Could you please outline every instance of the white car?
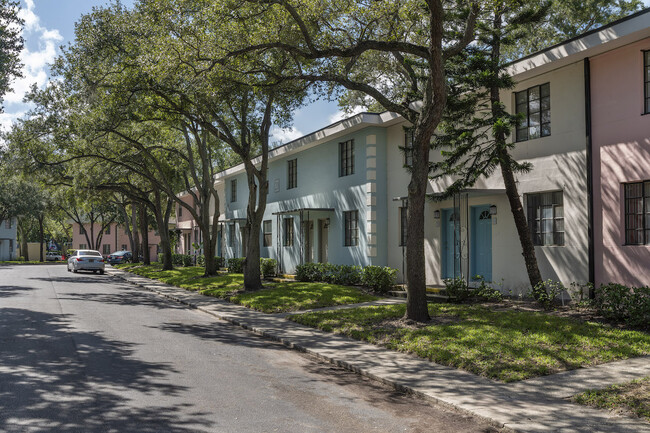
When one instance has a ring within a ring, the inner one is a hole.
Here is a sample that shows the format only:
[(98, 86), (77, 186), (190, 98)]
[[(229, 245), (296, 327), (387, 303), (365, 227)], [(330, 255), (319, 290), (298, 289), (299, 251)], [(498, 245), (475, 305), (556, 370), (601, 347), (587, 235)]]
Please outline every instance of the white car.
[(74, 255), (73, 255), (68, 258), (67, 267), (68, 272), (72, 272), (76, 273), (80, 270), (88, 270), (97, 273), (104, 274), (105, 270), (105, 264), (103, 256), (99, 251), (91, 250), (77, 250)]
[(47, 252), (46, 255), (46, 261), (59, 261), (63, 260), (62, 256), (60, 253), (54, 252)]

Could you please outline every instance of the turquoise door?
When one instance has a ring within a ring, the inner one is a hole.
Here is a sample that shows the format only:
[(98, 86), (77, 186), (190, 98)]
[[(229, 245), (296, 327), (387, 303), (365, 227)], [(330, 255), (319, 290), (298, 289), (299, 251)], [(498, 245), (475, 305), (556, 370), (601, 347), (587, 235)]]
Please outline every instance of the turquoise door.
[(442, 279), (460, 277), (460, 239), (459, 224), (454, 224), (454, 221), (458, 219), (458, 214), (452, 209), (443, 209), (441, 217), (441, 226), (442, 248), (441, 254), (442, 260)]
[(492, 281), (492, 221), (489, 209), (489, 205), (483, 206), (473, 206), (471, 209), (471, 256), (470, 267), (471, 277), (481, 276), (487, 281)]

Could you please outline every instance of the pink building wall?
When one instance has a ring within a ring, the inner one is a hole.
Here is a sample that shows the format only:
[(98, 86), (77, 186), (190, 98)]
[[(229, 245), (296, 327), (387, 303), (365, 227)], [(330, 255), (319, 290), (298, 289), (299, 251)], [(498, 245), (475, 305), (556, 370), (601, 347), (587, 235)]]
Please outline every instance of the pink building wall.
[[(197, 227), (196, 223), (190, 212), (185, 208), (177, 204), (176, 209), (176, 226), (177, 230), (180, 230), (180, 238), (176, 248), (176, 252), (184, 254), (192, 254), (194, 251), (192, 244), (195, 240), (196, 227)], [(189, 194), (180, 197), (182, 201), (189, 204), (193, 204), (193, 197)]]
[[(110, 225), (110, 234), (104, 233), (98, 250), (103, 254), (107, 254), (105, 251), (109, 251), (109, 254), (122, 249), (131, 250), (129, 238), (123, 227), (114, 223)], [(86, 248), (91, 248), (84, 234), (80, 230), (79, 224), (73, 223), (73, 249), (80, 249), (84, 244)], [(160, 241), (160, 237), (154, 231), (150, 231), (148, 236), (149, 250), (153, 261), (157, 260), (157, 247)], [(101, 228), (101, 224), (95, 223), (93, 229), (93, 235), (95, 239)], [(91, 238), (90, 224), (83, 224), (88, 233), (88, 237)]]
[(594, 227), (595, 281), (597, 286), (604, 283), (615, 282), (631, 286), (650, 285), (650, 245), (625, 245), (625, 213), (623, 183), (650, 180), (650, 114), (644, 115), (644, 85), (643, 50), (650, 50), (650, 38), (622, 47), (591, 58), (592, 128), (594, 194)]

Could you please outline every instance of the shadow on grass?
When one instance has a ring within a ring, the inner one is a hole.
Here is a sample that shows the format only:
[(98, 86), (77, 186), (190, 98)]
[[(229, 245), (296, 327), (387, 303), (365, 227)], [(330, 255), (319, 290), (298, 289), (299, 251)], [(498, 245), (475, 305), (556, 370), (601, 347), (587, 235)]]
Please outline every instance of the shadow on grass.
[(168, 375), (177, 371), (165, 363), (147, 362), (133, 358), (134, 344), (108, 339), (95, 332), (82, 332), (71, 327), (70, 317), (14, 308), (5, 308), (0, 311), (0, 393), (0, 431), (26, 431), (31, 429), (61, 432), (104, 432), (109, 431), (154, 433), (162, 431), (180, 433), (209, 430), (208, 414), (195, 411), (188, 404), (141, 407), (132, 404), (133, 392), (167, 396), (182, 396), (188, 389), (169, 382)]

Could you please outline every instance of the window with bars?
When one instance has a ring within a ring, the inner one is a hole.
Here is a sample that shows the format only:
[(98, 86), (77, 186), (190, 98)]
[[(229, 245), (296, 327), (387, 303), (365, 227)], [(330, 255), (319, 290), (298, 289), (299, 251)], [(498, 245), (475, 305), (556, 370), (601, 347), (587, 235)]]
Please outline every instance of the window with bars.
[(650, 51), (643, 51), (643, 87), (644, 105), (643, 109), (645, 114), (650, 114)]
[(110, 244), (103, 244), (102, 247), (102, 253), (106, 255), (110, 254), (111, 253)]
[(413, 154), (414, 134), (414, 130), (405, 130), (404, 150), (403, 148), (404, 154), (404, 166), (408, 167), (412, 167), (413, 163)]
[(347, 140), (347, 141), (339, 143), (340, 165), (340, 177), (346, 176), (354, 174), (354, 140)]
[(516, 114), (523, 116), (523, 120), (516, 130), (516, 141), (519, 142), (551, 135), (550, 96), (550, 83), (535, 86), (523, 91), (515, 93)]
[(564, 228), (563, 191), (550, 192), (531, 194), (526, 194), (528, 223), (534, 245), (539, 246), (563, 246), (565, 241)]
[(297, 159), (293, 159), (288, 161), (288, 170), (287, 189), (292, 189), (297, 187)]
[(83, 243), (79, 244), (79, 249), (87, 249), (87, 245)]
[(230, 201), (232, 202), (236, 202), (237, 200), (237, 179), (232, 179), (231, 182), (231, 192)]
[(104, 234), (109, 235), (111, 231), (111, 229), (110, 225), (111, 224), (107, 225), (104, 231)]
[(85, 230), (84, 226), (80, 224), (79, 229), (79, 234), (85, 234)]
[(288, 218), (283, 218), (283, 246), (289, 247), (294, 245), (294, 222), (292, 217)]
[(624, 184), (625, 216), (625, 245), (645, 245), (650, 244), (650, 181)]
[(344, 246), (358, 246), (359, 240), (358, 212), (359, 211), (354, 210), (355, 211), (348, 211), (344, 212), (344, 236), (345, 234)]
[(263, 221), (263, 245), (264, 247), (268, 247), (272, 246), (272, 221), (270, 220), (267, 220)]
[(235, 224), (230, 224), (229, 227), (229, 235), (228, 244), (230, 248), (234, 247), (236, 235), (236, 229)]
[(401, 246), (405, 246), (407, 242), (407, 207), (400, 207), (399, 209), (400, 223), (400, 241), (399, 245)]
[(127, 246), (126, 244), (122, 244), (121, 249), (123, 250), (127, 250)]

